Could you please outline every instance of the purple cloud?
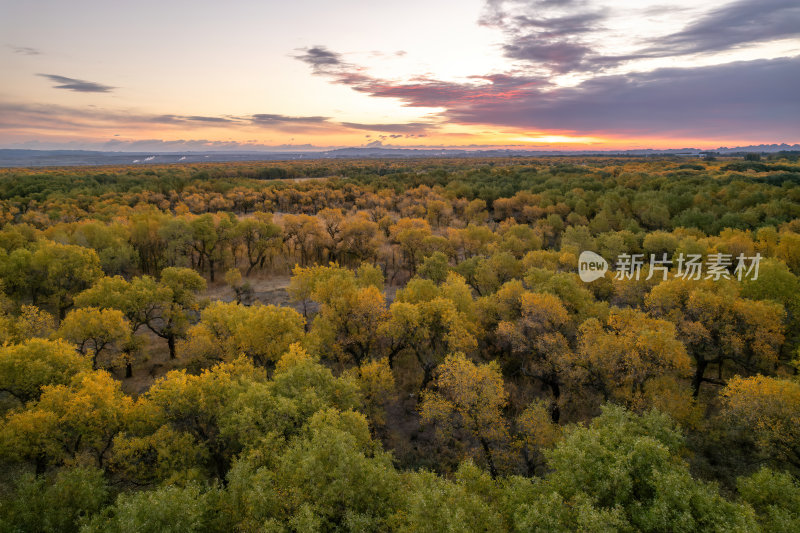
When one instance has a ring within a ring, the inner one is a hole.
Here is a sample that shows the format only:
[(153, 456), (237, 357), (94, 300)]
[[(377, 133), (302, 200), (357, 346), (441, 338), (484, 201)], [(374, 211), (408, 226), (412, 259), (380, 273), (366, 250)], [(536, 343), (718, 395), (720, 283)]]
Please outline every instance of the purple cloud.
[(78, 92), (93, 92), (102, 93), (111, 92), (115, 87), (109, 86), (94, 82), (87, 81), (51, 74), (39, 74), (37, 75), (48, 79), (57, 84), (52, 88), (63, 89)]

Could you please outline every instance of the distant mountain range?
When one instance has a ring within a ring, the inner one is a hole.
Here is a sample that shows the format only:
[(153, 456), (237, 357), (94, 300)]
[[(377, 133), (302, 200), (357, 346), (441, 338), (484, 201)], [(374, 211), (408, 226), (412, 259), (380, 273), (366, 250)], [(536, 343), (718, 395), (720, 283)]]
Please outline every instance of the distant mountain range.
[(729, 155), (748, 152), (771, 153), (783, 151), (800, 151), (800, 144), (771, 144), (728, 148), (723, 146), (712, 151), (693, 148), (658, 150), (654, 149), (622, 150), (510, 150), (412, 149), (377, 147), (358, 147), (316, 151), (280, 152), (251, 151), (163, 152), (126, 152), (61, 150), (0, 149), (0, 167), (86, 166), (111, 165), (153, 164), (247, 161), (261, 161), (354, 158), (390, 158), (394, 159), (432, 157), (496, 157), (583, 156), (595, 155), (600, 156), (697, 156), (709, 152)]

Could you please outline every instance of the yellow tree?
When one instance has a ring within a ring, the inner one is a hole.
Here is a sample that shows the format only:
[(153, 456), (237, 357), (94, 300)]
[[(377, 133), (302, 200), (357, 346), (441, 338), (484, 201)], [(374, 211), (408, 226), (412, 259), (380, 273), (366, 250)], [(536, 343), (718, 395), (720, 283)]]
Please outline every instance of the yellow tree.
[(281, 227), (273, 223), (271, 214), (258, 212), (249, 217), (238, 221), (235, 226), (234, 233), (237, 239), (241, 243), (248, 266), (246, 273), (248, 275), (256, 268), (263, 268), (265, 263), (271, 252), (279, 248), (281, 243)]
[(213, 214), (207, 213), (200, 216), (191, 218), (189, 222), (192, 238), (192, 246), (198, 255), (198, 266), (202, 272), (207, 263), (211, 282), (215, 281), (216, 266), (225, 260), (225, 246), (236, 237), (235, 230), (235, 219), (232, 214)]
[(364, 403), (364, 411), (373, 426), (383, 426), (385, 422), (385, 407), (392, 397), (395, 390), (395, 381), (394, 376), (386, 358), (376, 360), (367, 360), (356, 369), (352, 369), (349, 373), (354, 376), (361, 391)]
[(321, 305), (320, 311), (315, 317), (310, 331), (311, 342), (317, 345), (319, 353), (329, 354), (343, 361), (351, 359), (357, 366), (376, 355), (379, 339), (378, 332), (388, 317), (384, 293), (373, 285), (349, 290), (344, 290), (336, 297)]
[(91, 359), (77, 352), (73, 345), (61, 340), (31, 339), (17, 345), (0, 346), (0, 390), (8, 393), (23, 403), (38, 399), (44, 387), (50, 385), (67, 385), (76, 374), (91, 369)]
[(32, 338), (49, 338), (55, 330), (55, 318), (49, 313), (31, 305), (22, 305), (18, 315), (7, 314), (0, 309), (0, 344), (16, 344)]
[(286, 352), (291, 344), (302, 340), (304, 331), (304, 318), (292, 308), (258, 304), (253, 306), (246, 306), (233, 302), (229, 303), (216, 301), (202, 311), (199, 322), (190, 328), (187, 333), (187, 339), (178, 347), (182, 356), (202, 359), (217, 362), (224, 360), (230, 361), (241, 355), (245, 355), (261, 366), (271, 366)]
[(76, 344), (80, 353), (91, 357), (93, 369), (97, 369), (100, 355), (105, 352), (121, 351), (130, 339), (130, 326), (122, 311), (115, 309), (100, 309), (93, 307), (75, 309), (69, 312), (60, 325), (57, 335)]
[(324, 235), (319, 220), (315, 217), (308, 215), (301, 214), (299, 215), (287, 214), (282, 217), (284, 241), (291, 246), (294, 251), (299, 252), (300, 265), (305, 265), (308, 263), (313, 250), (314, 245), (320, 242)]
[(432, 390), (423, 391), (419, 409), (424, 423), (435, 423), (439, 433), (444, 436), (451, 436), (460, 431), (464, 433), (478, 444), (492, 477), (496, 477), (498, 473), (497, 463), (498, 455), (509, 438), (507, 424), (503, 416), (503, 410), (506, 405), (508, 397), (498, 365), (494, 362), (483, 365), (476, 365), (462, 353), (455, 353), (447, 356), (439, 368)]
[(722, 416), (728, 426), (741, 431), (744, 436), (754, 441), (758, 449), (768, 457), (775, 457), (800, 469), (800, 382), (768, 377), (759, 375), (747, 378), (735, 377), (731, 379), (721, 393), (722, 403)]
[[(760, 370), (769, 371), (774, 369), (784, 337), (783, 332), (784, 309), (776, 302), (750, 300), (739, 297), (737, 287), (731, 284), (707, 282), (695, 282), (679, 279), (665, 281), (654, 287), (645, 300), (646, 305), (652, 315), (670, 320), (676, 325), (681, 338), (696, 363), (692, 381), (693, 395), (697, 396), (703, 382), (707, 382), (724, 385), (724, 365), (729, 364), (735, 368), (753, 372)], [(707, 375), (710, 364), (717, 367), (716, 378)]]
[(103, 467), (109, 455), (115, 436), (123, 429), (126, 418), (132, 406), (132, 399), (123, 393), (119, 382), (103, 371), (92, 371), (76, 375), (70, 384), (45, 386), (39, 401), (27, 409), (13, 412), (0, 428), (0, 450), (5, 455), (16, 460), (31, 461), (36, 465), (37, 472), (42, 472), (48, 464), (62, 464), (79, 456), (91, 458), (97, 466)]
[(497, 326), (497, 337), (510, 350), (512, 364), (524, 376), (538, 380), (550, 389), (553, 398), (552, 413), (553, 421), (558, 422), (560, 414), (559, 402), (567, 368), (566, 364), (571, 347), (568, 338), (571, 322), (568, 312), (557, 295), (536, 293), (524, 293), (520, 299), (520, 315), (518, 319), (501, 321)]
[(87, 288), (102, 275), (99, 257), (95, 251), (81, 246), (60, 244), (44, 239), (37, 242), (32, 249), (19, 248), (7, 255), (4, 251), (0, 256), (0, 276), (4, 281), (4, 286), (9, 295), (19, 300), (29, 299), (34, 306), (43, 303), (49, 304), (58, 314), (59, 318), (63, 318), (66, 312), (73, 304), (73, 296)]
[(389, 317), (380, 331), (387, 346), (390, 365), (394, 363), (394, 358), (402, 352), (410, 352), (415, 356), (423, 373), (422, 387), (426, 386), (433, 377), (433, 372), (437, 365), (442, 362), (446, 354), (457, 351), (471, 353), (477, 348), (477, 341), (473, 333), (474, 325), (463, 308), (462, 292), (456, 288), (455, 280), (460, 278), (451, 278), (453, 283), (447, 282), (438, 288), (431, 280), (412, 279), (405, 288), (397, 293), (395, 302), (389, 307)]
[(573, 377), (579, 387), (589, 387), (599, 393), (605, 401), (612, 400), (630, 407), (641, 408), (650, 407), (652, 400), (648, 394), (648, 384), (653, 380), (674, 379), (690, 375), (691, 361), (683, 344), (678, 340), (675, 326), (669, 321), (651, 318), (642, 312), (630, 309), (613, 309), (605, 324), (596, 319), (589, 319), (580, 326), (578, 351), (572, 359)]
[(522, 411), (515, 421), (516, 438), (521, 448), (523, 457), (527, 467), (529, 475), (533, 475), (544, 462), (543, 451), (553, 446), (561, 436), (561, 427), (553, 421), (548, 402), (540, 400), (535, 400)]
[(200, 311), (201, 303), (199, 298), (200, 292), (206, 289), (206, 282), (196, 271), (187, 268), (169, 267), (162, 270), (160, 282), (149, 276), (134, 277), (130, 282), (118, 276), (99, 279), (93, 286), (77, 296), (76, 303), (82, 307), (96, 307), (102, 309), (118, 309), (124, 313), (130, 326), (131, 334), (136, 333), (142, 326), (146, 327), (156, 335), (166, 340), (171, 358), (175, 357), (176, 341), (184, 337), (192, 316)]
[(431, 229), (429, 224), (426, 220), (419, 218), (403, 218), (389, 228), (390, 236), (391, 240), (400, 246), (405, 262), (412, 275), (416, 272), (417, 265), (422, 258), (423, 244), (425, 238), (431, 236)]
[(341, 231), (340, 254), (343, 260), (348, 257), (357, 264), (361, 262), (374, 260), (377, 256), (379, 248), (382, 242), (382, 234), (379, 229), (378, 224), (370, 220), (365, 213), (359, 213), (355, 215), (346, 217), (341, 225)]
[(328, 248), (330, 261), (337, 261), (341, 247), (343, 225), (345, 218), (341, 209), (324, 208), (317, 213), (317, 217), (321, 220), (323, 230), (325, 234), (324, 240), (326, 248)]
[(164, 298), (158, 302), (158, 314), (145, 324), (154, 333), (167, 341), (171, 359), (175, 357), (175, 348), (177, 340), (185, 337), (191, 316), (200, 310), (201, 304), (199, 298), (200, 292), (206, 289), (206, 282), (198, 273), (191, 269), (170, 267), (163, 270), (161, 274), (160, 287), (167, 290), (157, 292)]

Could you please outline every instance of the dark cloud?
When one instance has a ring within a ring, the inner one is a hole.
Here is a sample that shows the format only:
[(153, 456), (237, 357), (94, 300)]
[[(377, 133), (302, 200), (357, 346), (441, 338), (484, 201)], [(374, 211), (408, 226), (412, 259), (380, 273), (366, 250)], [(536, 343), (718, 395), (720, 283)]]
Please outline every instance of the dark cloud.
[(54, 88), (69, 90), (77, 92), (97, 92), (102, 93), (111, 92), (115, 87), (104, 85), (99, 83), (86, 81), (52, 74), (38, 74), (39, 76), (44, 77), (55, 83)]
[(433, 127), (431, 124), (415, 122), (399, 124), (370, 124), (346, 122), (342, 122), (341, 125), (348, 128), (371, 131), (398, 134), (402, 134), (423, 132)]
[(253, 114), (250, 118), (254, 124), (263, 125), (298, 124), (320, 124), (325, 123), (329, 120), (328, 117), (316, 116), (288, 116), (277, 114)]
[(556, 130), (583, 133), (597, 132), (677, 136), (764, 136), (770, 138), (780, 136), (797, 138), (800, 133), (800, 101), (795, 94), (800, 82), (800, 57), (732, 63), (707, 67), (662, 69), (651, 72), (597, 77), (575, 87), (544, 91), (533, 89), (510, 101), (485, 100), (451, 108), (444, 113), (445, 118), (458, 123), (501, 125), (533, 130)]
[(238, 121), (227, 117), (209, 116), (201, 116), (193, 115), (184, 117), (186, 120), (198, 122), (219, 123), (229, 123), (236, 122)]
[(296, 58), (310, 65), (316, 70), (323, 70), (323, 69), (342, 64), (341, 58), (339, 54), (329, 51), (325, 46), (314, 46), (309, 48), (301, 49), (301, 54), (293, 56)]
[(498, 100), (508, 100), (537, 85), (547, 85), (545, 81), (539, 78), (499, 74), (472, 77), (480, 82), (469, 84), (445, 81), (422, 76), (400, 83), (363, 74), (361, 68), (351, 64), (343, 62), (322, 71), (314, 70), (315, 74), (329, 77), (333, 82), (350, 86), (353, 90), (378, 97), (398, 98), (408, 107), (440, 107), (447, 108), (485, 99)]
[[(654, 37), (638, 50), (626, 55), (612, 56), (601, 54), (596, 51), (601, 39), (605, 20), (614, 14), (610, 9), (598, 9), (586, 1), (578, 0), (555, 1), (549, 0), (537, 0), (521, 3), (498, 0), (488, 0), (481, 24), (499, 29), (506, 35), (502, 49), (507, 57), (525, 62), (532, 68), (545, 69), (554, 74), (573, 72), (599, 72), (629, 60), (725, 51), (750, 44), (800, 36), (800, 3), (796, 0), (739, 0), (710, 11), (680, 31), (670, 35)], [(642, 9), (638, 16), (649, 17), (666, 16), (681, 9), (666, 5)]]
[(134, 140), (119, 140), (113, 139), (101, 144), (103, 150), (169, 152), (178, 151), (204, 151), (208, 150), (219, 151), (267, 151), (316, 149), (316, 147), (309, 144), (301, 145), (267, 145), (255, 142), (220, 141), (200, 139), (196, 140), (166, 140), (156, 139)]
[(166, 114), (168, 115), (160, 115), (149, 118), (151, 122), (166, 124), (184, 124), (188, 122), (195, 122), (217, 124), (236, 123), (241, 121), (229, 117), (209, 116), (196, 116), (198, 115), (189, 116)]
[[(523, 75), (498, 74), (474, 77), (475, 83), (459, 83), (420, 77), (403, 83), (367, 76), (350, 64), (342, 63), (320, 74), (374, 97), (396, 98), (405, 106), (444, 108), (438, 118), (443, 122), (517, 128), (534, 132), (546, 130), (578, 134), (592, 133), (676, 137), (710, 137), (751, 136), (794, 138), (800, 133), (800, 100), (796, 96), (796, 89), (800, 84), (800, 57), (769, 60), (746, 61), (705, 67), (660, 69), (656, 71), (605, 76), (599, 75), (574, 87), (555, 87), (540, 78)], [(394, 134), (406, 133), (391, 125), (382, 129), (372, 125), (344, 123), (347, 127)], [(598, 58), (592, 61), (611, 63), (621, 58)], [(349, 69), (356, 69), (352, 77)]]
[(31, 55), (29, 56), (37, 55), (41, 55), (42, 52), (38, 48), (20, 46), (8, 45), (11, 50), (15, 53), (23, 55)]
[[(502, 0), (488, 0), (485, 13), (479, 22), (483, 25), (499, 29), (507, 36), (503, 49), (505, 55), (512, 59), (525, 61), (534, 66), (547, 69), (553, 73), (561, 74), (573, 71), (595, 69), (599, 66), (593, 63), (593, 48), (587, 39), (594, 33), (602, 29), (604, 20), (608, 17), (608, 10), (594, 8), (581, 0), (536, 0), (519, 5), (510, 5)], [(609, 59), (605, 58), (603, 64), (609, 64)], [(567, 7), (571, 12), (563, 14)]]
[(800, 3), (796, 0), (742, 0), (715, 9), (681, 31), (659, 39), (643, 52), (653, 55), (673, 55), (726, 50), (751, 43), (771, 41), (800, 35)]
[(580, 69), (591, 52), (591, 48), (585, 45), (564, 41), (543, 41), (539, 35), (530, 35), (517, 39), (511, 44), (504, 45), (505, 54), (509, 57), (546, 65), (555, 73), (564, 73)]
[(88, 106), (80, 108), (54, 105), (0, 103), (0, 130), (18, 129), (91, 130), (101, 125), (117, 127), (151, 129), (153, 124), (178, 127), (182, 129), (188, 129), (204, 127), (217, 127), (231, 128), (252, 126), (276, 130), (286, 133), (317, 133), (327, 130), (341, 133), (342, 128), (384, 132), (396, 134), (421, 134), (435, 126), (426, 123), (384, 124), (341, 123), (322, 116), (290, 116), (278, 114), (256, 114), (244, 116), (223, 115), (219, 116), (185, 115), (172, 114), (150, 115), (110, 111)]
[(601, 23), (607, 16), (602, 12), (585, 12), (565, 16), (543, 17), (534, 17), (530, 15), (520, 15), (513, 17), (513, 23), (519, 28), (526, 28), (535, 29), (540, 37), (545, 38), (553, 38), (569, 36), (595, 31), (601, 27)]
[(363, 69), (346, 61), (342, 60), (341, 55), (326, 48), (318, 45), (310, 48), (302, 49), (303, 53), (293, 57), (311, 66), (314, 74), (329, 76), (333, 78), (339, 83), (350, 85), (367, 82), (372, 79), (362, 73)]

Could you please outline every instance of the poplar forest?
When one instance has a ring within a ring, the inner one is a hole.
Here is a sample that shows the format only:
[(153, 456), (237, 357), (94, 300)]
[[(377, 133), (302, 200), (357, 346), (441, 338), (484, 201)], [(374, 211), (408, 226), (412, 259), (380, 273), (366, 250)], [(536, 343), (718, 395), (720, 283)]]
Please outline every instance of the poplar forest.
[[(590, 532), (800, 532), (800, 164), (791, 153), (762, 158), (603, 157), (286, 161), (0, 170), (0, 532)], [(732, 258), (712, 275), (681, 277), (677, 257)], [(606, 274), (589, 283), (579, 278), (579, 255), (590, 250), (610, 263)], [(641, 276), (617, 276), (617, 257), (643, 257)], [(736, 270), (738, 257), (759, 258), (757, 275)], [(672, 258), (672, 264), (657, 271), (650, 258)]]

